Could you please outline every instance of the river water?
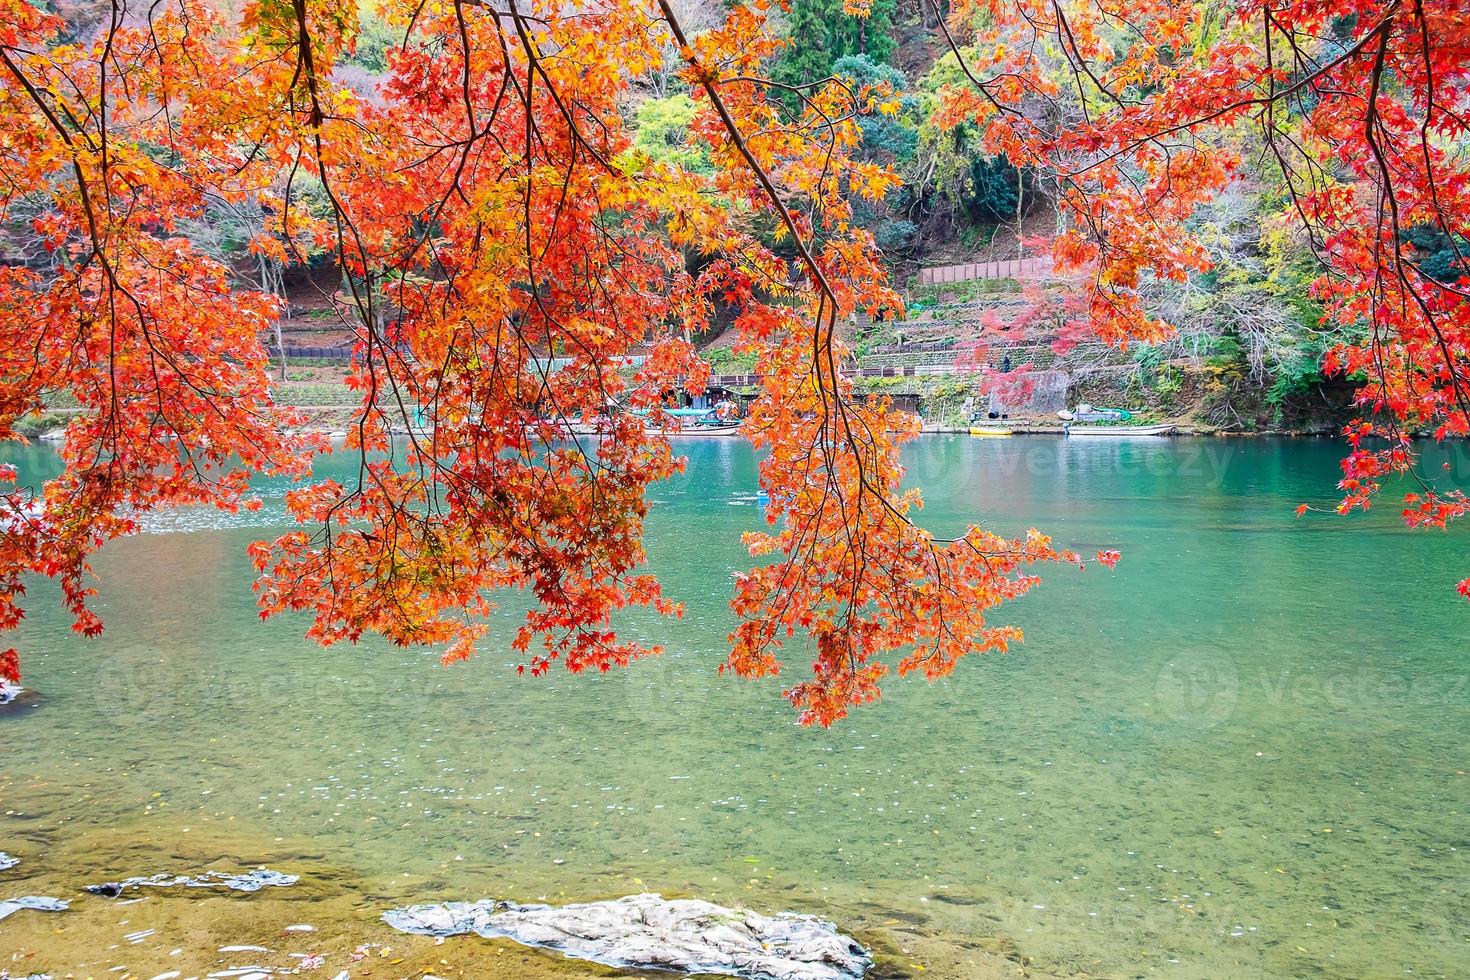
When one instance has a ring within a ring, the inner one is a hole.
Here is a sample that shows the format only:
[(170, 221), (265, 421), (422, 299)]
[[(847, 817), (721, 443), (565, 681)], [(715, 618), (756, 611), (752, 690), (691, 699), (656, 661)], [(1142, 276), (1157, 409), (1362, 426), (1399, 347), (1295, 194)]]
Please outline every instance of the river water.
[[(930, 436), (910, 448), (911, 475), (927, 491), (923, 522), (943, 532), (977, 519), (1006, 534), (1036, 526), (1083, 553), (1114, 546), (1125, 555), (1116, 571), (1051, 568), (1033, 595), (997, 613), (1027, 633), (1013, 654), (963, 661), (949, 680), (893, 682), (885, 698), (829, 731), (802, 729), (772, 684), (716, 676), (732, 621), (726, 604), (742, 531), (757, 526), (754, 453), (737, 440), (687, 441), (688, 473), (657, 489), (648, 529), (653, 568), (689, 610), (677, 623), (633, 615), (624, 628), (668, 647), (667, 655), (606, 676), (518, 677), (509, 648), (486, 642), (478, 659), (445, 670), (434, 655), (369, 642), (323, 650), (301, 639), (302, 619), (257, 619), (244, 547), (282, 525), (281, 486), (263, 482), (264, 510), (236, 516), (197, 511), (160, 515), (144, 534), (110, 545), (96, 562), (106, 634), (95, 642), (72, 637), (48, 583), (35, 583), (19, 641), (33, 703), (0, 714), (0, 845), (26, 861), (0, 877), (0, 893), (170, 870), (186, 855), (327, 876), (364, 918), (394, 902), (491, 897), (562, 901), (658, 890), (758, 908), (821, 913), (883, 948), (886, 975), (971, 976), (1007, 963), (1062, 976), (1463, 976), (1470, 972), (1470, 650), (1470, 607), (1453, 589), (1470, 571), (1468, 534), (1405, 531), (1389, 498), (1370, 515), (1292, 514), (1301, 501), (1331, 506), (1341, 444), (1322, 440), (1080, 440)], [(55, 455), (42, 447), (6, 450), (25, 485), (56, 471)], [(1470, 456), (1461, 448), (1434, 451), (1461, 483), (1470, 483)], [(0, 924), (0, 954), (23, 920), (34, 945), (39, 913), (21, 913)], [(103, 934), (80, 933), (52, 950), (57, 963)]]

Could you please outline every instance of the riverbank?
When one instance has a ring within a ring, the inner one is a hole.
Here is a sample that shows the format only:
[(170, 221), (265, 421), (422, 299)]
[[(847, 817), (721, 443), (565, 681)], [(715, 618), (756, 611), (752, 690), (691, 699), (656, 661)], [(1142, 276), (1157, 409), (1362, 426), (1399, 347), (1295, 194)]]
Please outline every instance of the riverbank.
[[(1322, 428), (1302, 429), (1267, 429), (1248, 431), (1201, 424), (1196, 422), (1163, 420), (1175, 427), (1174, 437), (1249, 438), (1340, 438), (1340, 431)], [(342, 439), (356, 420), (356, 410), (335, 406), (297, 406), (308, 418), (301, 431)], [(1065, 436), (1067, 429), (1060, 424), (1042, 420), (1012, 419), (997, 420), (981, 419), (974, 423), (975, 427), (1009, 428), (1013, 436)], [(36, 424), (16, 427), (25, 436), (45, 442), (61, 442), (64, 438), (64, 419), (72, 413), (60, 413), (47, 418)], [(969, 435), (971, 426), (924, 422), (921, 432), (925, 435)], [(1423, 432), (1409, 434), (1416, 439), (1432, 439), (1432, 433)], [(1449, 436), (1448, 440), (1455, 441), (1460, 437)]]
[[(1344, 383), (1322, 384), (1310, 397), (1302, 395), (1288, 405), (1267, 403), (1262, 391), (1236, 392), (1235, 402), (1223, 395), (1210, 370), (1190, 365), (1163, 366), (1170, 384), (1145, 383), (1141, 367), (1087, 368), (1070, 377), (1060, 402), (1043, 412), (1036, 406), (1010, 409), (1005, 425), (1032, 434), (1061, 434), (1060, 422), (1051, 409), (1083, 403), (1127, 406), (1141, 423), (1170, 423), (1182, 434), (1275, 436), (1336, 435), (1357, 414), (1352, 405), (1353, 386)], [(925, 432), (967, 432), (964, 418), (969, 406), (988, 404), (989, 375), (976, 371), (906, 374), (879, 375), (853, 378), (856, 397), (890, 397), (901, 410), (912, 411), (924, 418)], [(331, 434), (351, 429), (360, 412), (360, 392), (347, 385), (347, 364), (311, 360), (290, 364), (285, 377), (273, 383), (274, 398), (305, 416), (307, 431)], [(16, 429), (26, 436), (56, 438), (58, 430), (78, 409), (57, 403), (44, 414), (21, 420)], [(755, 375), (712, 379), (743, 398), (753, 395)]]
[[(1165, 422), (1152, 424), (1169, 424), (1175, 427), (1172, 437), (1256, 438), (1337, 438), (1341, 433), (1314, 430), (1284, 430), (1240, 431), (1186, 423)], [(981, 419), (968, 426), (924, 425), (921, 434), (970, 435), (971, 427), (980, 428), (990, 427), (1010, 429), (1011, 436), (1067, 436), (1067, 428), (1059, 424), (1033, 423), (1022, 420), (997, 420)], [(1417, 437), (1429, 438), (1427, 433)]]
[[(243, 976), (289, 973), (366, 978), (464, 977), (491, 980), (559, 980), (613, 976), (670, 976), (659, 971), (619, 970), (524, 946), (509, 940), (462, 936), (439, 939), (399, 932), (382, 922), (383, 911), (415, 902), (475, 900), (485, 895), (449, 892), (436, 874), (363, 876), (355, 869), (327, 863), (309, 840), (266, 839), (231, 827), (174, 826), (170, 834), (148, 827), (95, 829), (75, 836), (35, 834), (56, 846), (41, 855), (21, 846), (22, 865), (0, 876), (0, 895), (44, 894), (70, 901), (63, 912), (20, 911), (0, 923), (0, 969), (15, 977), (35, 975), (140, 978), (164, 975)], [(1044, 977), (1002, 936), (947, 934), (923, 921), (851, 897), (850, 904), (823, 896), (819, 914), (844, 913), (856, 938), (872, 951), (876, 963), (867, 976), (879, 980), (936, 976), (997, 980), (1002, 977)], [(239, 870), (259, 862), (299, 877), (298, 884), (246, 894), (219, 890), (143, 889), (112, 899), (82, 892), (78, 882), (156, 870)], [(497, 895), (532, 902), (594, 901), (639, 892), (638, 886), (622, 874), (585, 869), (551, 892)], [(744, 887), (745, 906), (776, 900), (784, 905), (757, 911), (809, 911), (794, 881), (775, 888)], [(521, 889), (504, 870), (486, 867), (484, 893)], [(25, 797), (6, 785), (3, 801), (8, 808)], [(701, 897), (690, 891), (666, 897)]]
[[(1341, 423), (1320, 421), (1306, 426), (1267, 426), (1251, 429), (1207, 423), (1195, 414), (1152, 411), (1139, 417), (1139, 424), (1171, 424), (1178, 436), (1265, 438), (1340, 438)], [(302, 431), (342, 438), (357, 421), (361, 409), (355, 404), (330, 401), (325, 403), (287, 403), (306, 418)], [(980, 418), (973, 425), (1010, 428), (1017, 435), (1064, 436), (1065, 428), (1055, 416), (1016, 415), (1001, 419)], [(34, 416), (17, 423), (17, 431), (30, 438), (53, 442), (62, 441), (65, 423), (81, 410), (71, 408), (58, 408), (42, 416)], [(924, 434), (969, 434), (970, 425), (954, 420), (923, 417), (922, 430)], [(321, 397), (324, 385), (313, 384), (312, 397)], [(1432, 432), (1411, 433), (1414, 438), (1430, 439)], [(352, 394), (344, 386), (339, 390), (343, 396)]]

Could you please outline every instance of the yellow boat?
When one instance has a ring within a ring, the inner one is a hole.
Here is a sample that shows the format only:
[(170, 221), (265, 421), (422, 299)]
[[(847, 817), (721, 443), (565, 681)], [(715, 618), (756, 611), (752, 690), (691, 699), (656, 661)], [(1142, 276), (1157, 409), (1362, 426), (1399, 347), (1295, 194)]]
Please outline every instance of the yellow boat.
[(1002, 437), (1014, 435), (1013, 430), (1008, 428), (992, 427), (972, 427), (968, 430), (970, 435), (978, 437)]

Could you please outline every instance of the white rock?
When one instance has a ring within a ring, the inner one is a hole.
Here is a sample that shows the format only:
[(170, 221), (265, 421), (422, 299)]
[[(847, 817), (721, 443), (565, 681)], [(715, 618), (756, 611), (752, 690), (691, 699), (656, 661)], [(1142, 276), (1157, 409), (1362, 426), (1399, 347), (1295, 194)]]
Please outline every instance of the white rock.
[(255, 892), (266, 886), (279, 887), (294, 885), (298, 880), (297, 876), (264, 869), (257, 869), (241, 873), (230, 873), (218, 871), (208, 871), (195, 875), (175, 875), (161, 873), (146, 877), (135, 877), (116, 882), (85, 886), (83, 890), (93, 894), (115, 897), (128, 890), (145, 887), (223, 888), (243, 892)]
[(0, 920), (4, 919), (15, 912), (26, 909), (51, 912), (69, 909), (69, 901), (47, 896), (24, 896), (8, 900), (0, 900)]
[(698, 900), (669, 900), (647, 893), (609, 901), (562, 906), (524, 905), (490, 900), (415, 906), (383, 913), (384, 922), (403, 932), (439, 936), (473, 933), (487, 938), (502, 937), (618, 968), (650, 968), (690, 973), (717, 974), (761, 980), (861, 980), (872, 959), (855, 940), (839, 933), (831, 923), (811, 916), (788, 914), (766, 916)]

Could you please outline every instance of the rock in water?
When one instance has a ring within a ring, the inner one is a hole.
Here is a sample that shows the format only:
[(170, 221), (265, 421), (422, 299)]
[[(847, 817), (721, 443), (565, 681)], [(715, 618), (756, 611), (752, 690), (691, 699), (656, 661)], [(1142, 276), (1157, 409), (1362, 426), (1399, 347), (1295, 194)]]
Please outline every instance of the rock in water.
[(20, 860), (5, 852), (0, 851), (0, 871), (8, 870), (18, 865)]
[(866, 950), (850, 937), (838, 933), (833, 923), (810, 916), (785, 913), (773, 917), (726, 908), (701, 900), (664, 900), (660, 895), (644, 893), (609, 901), (560, 906), (526, 905), (489, 900), (416, 906), (384, 912), (383, 920), (397, 930), (416, 934), (442, 936), (473, 933), (486, 938), (502, 937), (618, 968), (646, 968), (743, 977), (752, 980), (860, 980), (872, 962)]
[(16, 912), (25, 909), (40, 911), (62, 911), (68, 909), (69, 901), (47, 896), (25, 896), (8, 900), (0, 900), (0, 921)]
[(209, 871), (196, 875), (173, 875), (162, 873), (147, 877), (133, 877), (120, 882), (110, 882), (86, 886), (82, 889), (89, 893), (106, 897), (116, 897), (129, 889), (147, 887), (225, 888), (231, 890), (246, 892), (255, 892), (266, 886), (282, 887), (295, 884), (299, 877), (264, 869), (259, 869), (236, 874), (218, 871)]

